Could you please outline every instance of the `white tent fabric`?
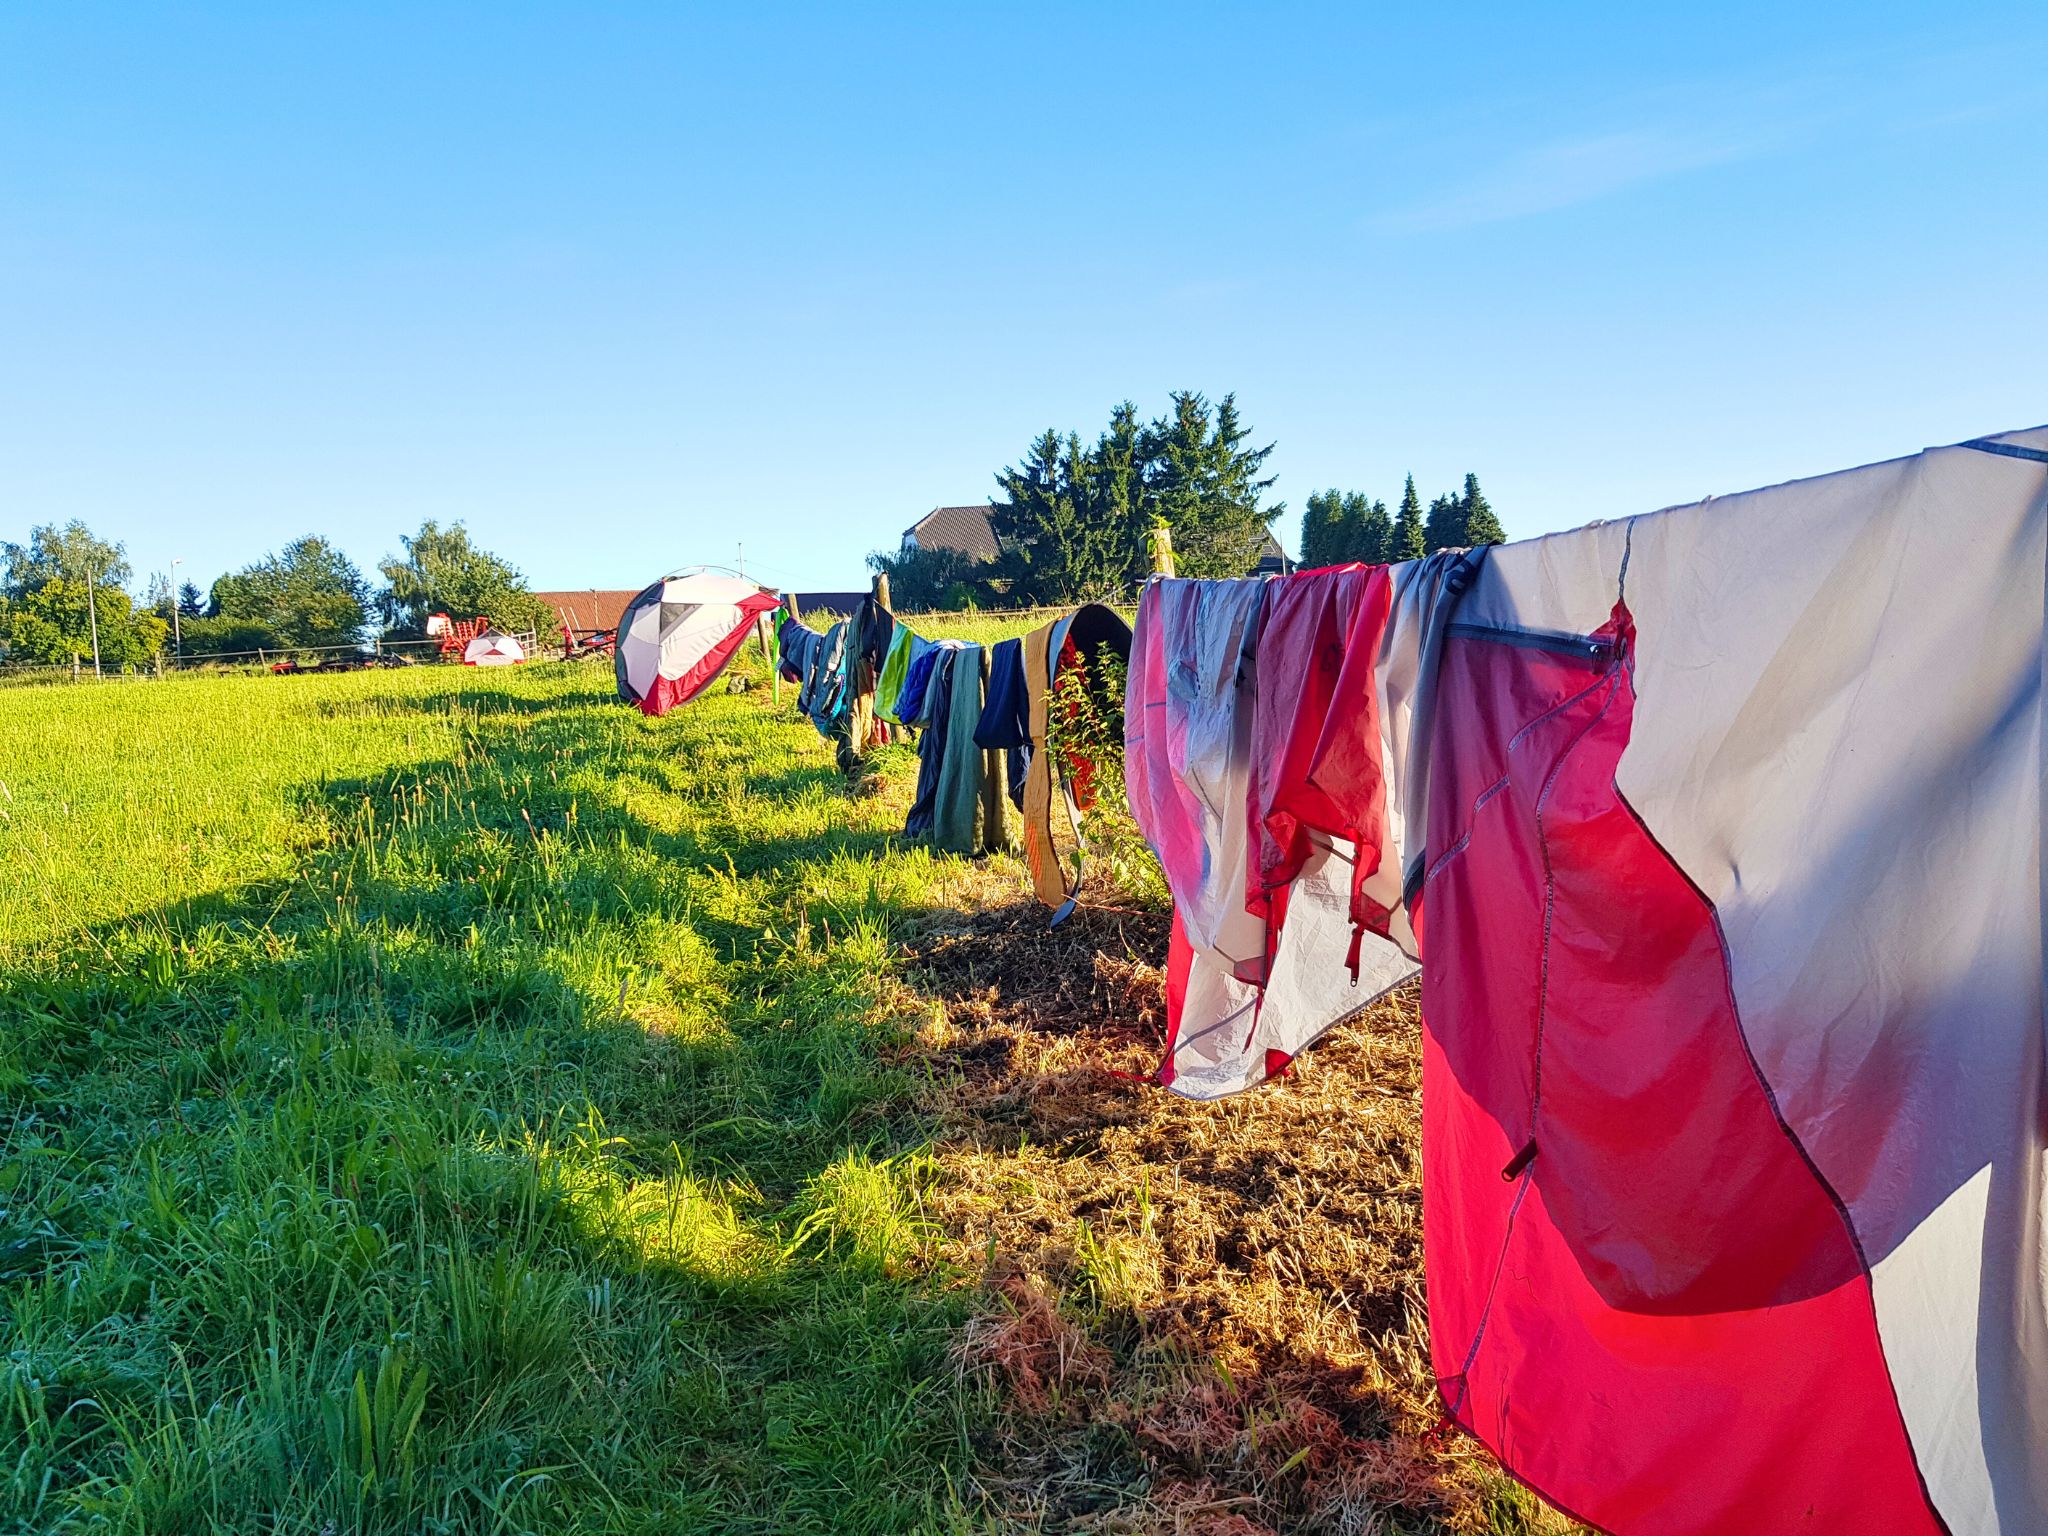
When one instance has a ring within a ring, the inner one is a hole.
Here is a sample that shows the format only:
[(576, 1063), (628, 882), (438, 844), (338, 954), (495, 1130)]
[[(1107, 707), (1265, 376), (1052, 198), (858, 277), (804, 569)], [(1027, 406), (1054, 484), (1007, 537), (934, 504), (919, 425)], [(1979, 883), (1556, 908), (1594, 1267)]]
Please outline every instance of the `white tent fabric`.
[(659, 714), (691, 699), (722, 670), (759, 617), (776, 605), (776, 599), (750, 580), (716, 571), (698, 571), (665, 578), (646, 589), (628, 605), (616, 636), (615, 665), (621, 697), (651, 714)]
[[(1626, 599), (1637, 625), (1635, 726), (1616, 776), (1623, 794), (1720, 917), (1742, 1028), (1786, 1121), (1848, 1211), (1867, 1260), (1885, 1358), (1928, 1493), (1953, 1532), (2036, 1532), (2048, 1527), (2048, 1274), (2043, 1241), (2044, 1169), (2042, 790), (2044, 571), (2048, 571), (2048, 464), (1971, 447), (1953, 447), (1493, 550), (1456, 618), (1506, 629), (1585, 634), (1607, 620), (1626, 555)], [(1989, 441), (2048, 451), (2048, 428)]]
[(480, 666), (498, 666), (522, 663), (527, 659), (523, 646), (513, 637), (492, 629), (470, 640), (464, 650), (463, 660), (465, 665)]

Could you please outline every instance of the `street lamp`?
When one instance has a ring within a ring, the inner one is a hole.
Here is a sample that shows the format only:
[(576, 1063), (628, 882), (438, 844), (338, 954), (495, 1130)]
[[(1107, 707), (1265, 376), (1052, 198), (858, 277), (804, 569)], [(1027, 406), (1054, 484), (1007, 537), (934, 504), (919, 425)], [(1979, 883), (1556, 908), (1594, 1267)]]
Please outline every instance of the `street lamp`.
[(170, 595), (173, 614), (174, 636), (174, 655), (178, 663), (182, 664), (182, 642), (180, 616), (181, 605), (175, 572), (178, 566), (183, 563), (182, 558), (174, 558), (170, 564)]

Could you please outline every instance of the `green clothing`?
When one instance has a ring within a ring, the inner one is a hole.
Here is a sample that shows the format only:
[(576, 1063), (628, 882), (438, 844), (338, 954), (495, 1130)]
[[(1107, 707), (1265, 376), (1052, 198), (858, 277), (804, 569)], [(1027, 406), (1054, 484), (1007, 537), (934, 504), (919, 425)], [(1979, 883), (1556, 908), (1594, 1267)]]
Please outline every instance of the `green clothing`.
[(896, 721), (895, 707), (906, 679), (915, 636), (907, 626), (897, 623), (887, 650), (875, 690), (874, 705), (876, 715)]
[(935, 848), (972, 855), (1005, 847), (1007, 838), (1000, 780), (1000, 753), (981, 749), (974, 738), (983, 705), (989, 655), (984, 647), (970, 644), (952, 656), (944, 742), (932, 815), (931, 842)]

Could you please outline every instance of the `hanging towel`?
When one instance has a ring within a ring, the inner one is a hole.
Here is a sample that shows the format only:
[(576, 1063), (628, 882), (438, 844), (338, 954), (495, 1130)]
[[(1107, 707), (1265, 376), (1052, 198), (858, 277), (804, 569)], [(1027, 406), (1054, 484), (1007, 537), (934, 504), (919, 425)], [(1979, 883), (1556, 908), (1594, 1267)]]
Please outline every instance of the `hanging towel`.
[(933, 809), (932, 842), (938, 849), (969, 854), (991, 851), (1003, 845), (1004, 829), (996, 754), (979, 747), (974, 734), (982, 714), (988, 658), (985, 648), (969, 644), (953, 654), (947, 676), (947, 701), (943, 727), (931, 733), (944, 739)]

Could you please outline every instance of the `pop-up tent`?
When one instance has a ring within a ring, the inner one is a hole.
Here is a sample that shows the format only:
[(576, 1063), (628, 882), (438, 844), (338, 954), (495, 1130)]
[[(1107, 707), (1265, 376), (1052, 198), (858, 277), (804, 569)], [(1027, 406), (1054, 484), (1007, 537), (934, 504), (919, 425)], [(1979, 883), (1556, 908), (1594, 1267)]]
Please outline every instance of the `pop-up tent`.
[(776, 596), (742, 577), (707, 569), (673, 575), (649, 586), (626, 606), (617, 633), (614, 661), (620, 697), (650, 715), (660, 715), (698, 696), (726, 667), (763, 614), (779, 605)]
[(474, 666), (497, 666), (519, 664), (527, 659), (523, 646), (516, 638), (495, 630), (488, 630), (469, 641), (463, 651), (463, 664)]

